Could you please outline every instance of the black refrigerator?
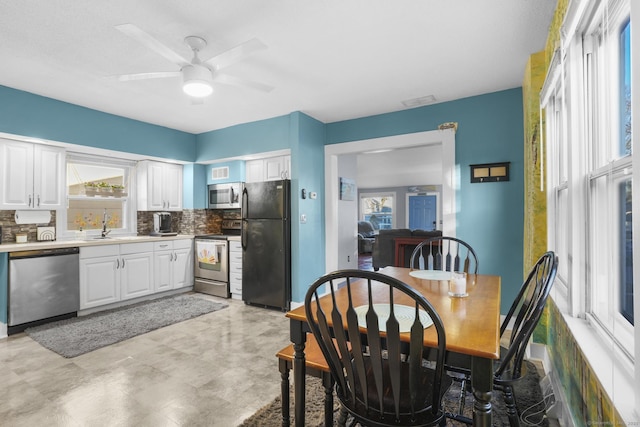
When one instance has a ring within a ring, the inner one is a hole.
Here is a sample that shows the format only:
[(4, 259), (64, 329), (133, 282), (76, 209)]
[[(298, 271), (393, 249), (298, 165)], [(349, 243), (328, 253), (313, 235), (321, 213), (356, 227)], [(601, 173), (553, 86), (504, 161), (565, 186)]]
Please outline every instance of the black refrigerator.
[(291, 252), (290, 223), (290, 180), (245, 183), (242, 198), (242, 236), (241, 240), (243, 252), (242, 265), (242, 297), (246, 304), (289, 310), (291, 298)]

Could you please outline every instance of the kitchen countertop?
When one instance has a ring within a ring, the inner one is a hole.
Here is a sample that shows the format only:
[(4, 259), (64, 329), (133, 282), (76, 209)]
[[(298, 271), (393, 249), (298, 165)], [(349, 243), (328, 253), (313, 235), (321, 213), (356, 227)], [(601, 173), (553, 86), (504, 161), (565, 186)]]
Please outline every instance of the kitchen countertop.
[(161, 241), (188, 239), (193, 239), (194, 235), (179, 234), (175, 236), (115, 236), (102, 239), (70, 240), (41, 241), (22, 243), (17, 243), (13, 242), (0, 244), (0, 253), (28, 250), (46, 249), (72, 247), (81, 247), (105, 245)]

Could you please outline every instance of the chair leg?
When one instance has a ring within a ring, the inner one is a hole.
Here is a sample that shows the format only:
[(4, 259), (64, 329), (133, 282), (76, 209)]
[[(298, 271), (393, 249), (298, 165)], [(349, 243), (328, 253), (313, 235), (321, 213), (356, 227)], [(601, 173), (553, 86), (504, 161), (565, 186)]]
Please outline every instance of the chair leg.
[(466, 398), (466, 388), (467, 384), (466, 379), (463, 378), (461, 381), (461, 386), (460, 384), (461, 390), (460, 395), (458, 401), (458, 414), (463, 414)]
[(290, 389), (289, 377), (290, 365), (285, 361), (279, 358), (279, 368), (281, 375), (281, 399), (282, 427), (290, 427), (290, 394), (289, 387)]
[(334, 382), (333, 378), (330, 373), (322, 373), (322, 380), (325, 391), (324, 407), (325, 415), (325, 420), (324, 422), (326, 427), (333, 427), (333, 390)]
[(520, 426), (513, 392), (513, 388), (509, 385), (505, 385), (503, 388), (503, 394), (509, 420), (510, 426), (513, 427), (518, 427)]

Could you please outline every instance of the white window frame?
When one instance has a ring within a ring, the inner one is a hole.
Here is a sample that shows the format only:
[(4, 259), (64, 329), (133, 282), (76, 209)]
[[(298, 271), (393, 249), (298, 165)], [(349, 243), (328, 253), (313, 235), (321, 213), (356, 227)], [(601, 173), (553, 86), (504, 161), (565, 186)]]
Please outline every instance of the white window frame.
[[(617, 73), (606, 68), (619, 62), (619, 28), (632, 16), (640, 23), (640, 8), (634, 9), (629, 0), (576, 0), (570, 2), (561, 30), (561, 42), (554, 56), (541, 92), (541, 117), (543, 121), (540, 151), (547, 150), (543, 158), (548, 169), (546, 177), (547, 197), (548, 239), (550, 249), (558, 252), (560, 262), (567, 262), (567, 267), (558, 277), (552, 291), (553, 298), (602, 384), (623, 416), (628, 416), (640, 402), (640, 393), (635, 385), (640, 379), (640, 370), (633, 364), (640, 359), (639, 291), (640, 265), (640, 238), (633, 241), (635, 327), (619, 314), (617, 293), (610, 293), (609, 306), (615, 309), (614, 322), (603, 321), (592, 313), (596, 287), (608, 288), (612, 277), (609, 269), (603, 277), (607, 283), (595, 283), (592, 272), (601, 262), (617, 268), (617, 245), (612, 243), (606, 247), (594, 247), (593, 242), (598, 233), (619, 233), (611, 220), (600, 226), (593, 221), (596, 213), (616, 211), (611, 205), (619, 198), (615, 194), (616, 183), (633, 175), (633, 159), (637, 154), (622, 157), (610, 155), (596, 165), (593, 160), (602, 155), (601, 146), (613, 147), (613, 138), (619, 139), (617, 99), (619, 95)], [(595, 78), (599, 83), (596, 92), (591, 91), (590, 79), (595, 77), (587, 71), (593, 66), (591, 53), (599, 47), (594, 35), (603, 28), (605, 48), (599, 54)], [(605, 194), (611, 194), (605, 202), (593, 200), (592, 183), (599, 177), (608, 179)], [(559, 152), (564, 142), (568, 144), (568, 173), (562, 175)], [(632, 42), (632, 68), (639, 69), (638, 44)], [(567, 211), (561, 213), (558, 206), (559, 194), (567, 192)], [(562, 112), (566, 130), (562, 128), (552, 113), (558, 110)], [(637, 98), (639, 83), (636, 78), (632, 83), (632, 100)], [(640, 203), (640, 185), (633, 185), (633, 198)], [(632, 102), (632, 113), (637, 124), (639, 104)], [(637, 126), (631, 143), (637, 146), (639, 139)], [(633, 228), (634, 236), (640, 236), (640, 228), (635, 221)], [(561, 227), (558, 215), (563, 215), (565, 227)], [(568, 247), (562, 248), (562, 240), (568, 238)], [(632, 32), (632, 39), (639, 40)]]
[[(136, 162), (134, 161), (110, 157), (90, 155), (81, 153), (71, 152), (67, 152), (65, 167), (66, 169), (68, 163), (79, 163), (113, 167), (125, 169), (125, 180), (128, 181), (127, 187), (127, 196), (122, 199), (125, 205), (124, 209), (123, 218), (124, 228), (113, 230), (108, 236), (113, 237), (132, 236), (137, 234), (136, 175)], [(56, 219), (57, 237), (61, 240), (73, 240), (77, 239), (78, 235), (75, 230), (67, 230), (67, 211), (69, 196), (67, 187), (65, 181), (65, 195), (67, 202), (64, 209), (57, 210)], [(84, 236), (88, 239), (99, 237), (102, 231), (93, 229), (94, 230), (85, 230)]]

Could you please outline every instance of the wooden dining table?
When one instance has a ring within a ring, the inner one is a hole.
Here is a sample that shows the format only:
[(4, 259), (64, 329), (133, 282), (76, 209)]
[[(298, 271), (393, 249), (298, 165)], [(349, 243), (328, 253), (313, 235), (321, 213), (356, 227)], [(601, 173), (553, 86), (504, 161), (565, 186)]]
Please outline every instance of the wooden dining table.
[[(433, 306), (442, 320), (446, 335), (446, 350), (471, 356), (471, 383), (474, 395), (473, 426), (492, 426), (493, 361), (500, 358), (500, 294), (501, 280), (499, 276), (467, 274), (467, 297), (449, 297), (447, 281), (425, 279), (412, 276), (410, 268), (396, 267), (386, 267), (379, 270), (380, 273), (396, 278), (411, 286), (422, 294)], [(286, 317), (290, 319), (290, 338), (294, 346), (295, 354), (293, 363), (294, 371), (294, 410), (296, 427), (304, 426), (305, 406), (305, 360), (304, 349), (307, 334), (310, 330), (306, 321), (305, 306), (300, 306), (286, 313)], [(435, 334), (425, 334), (425, 346), (436, 346)], [(336, 291), (336, 301), (346, 293), (346, 287)], [(352, 287), (358, 284), (352, 281)], [(321, 298), (331, 298), (327, 295)]]

